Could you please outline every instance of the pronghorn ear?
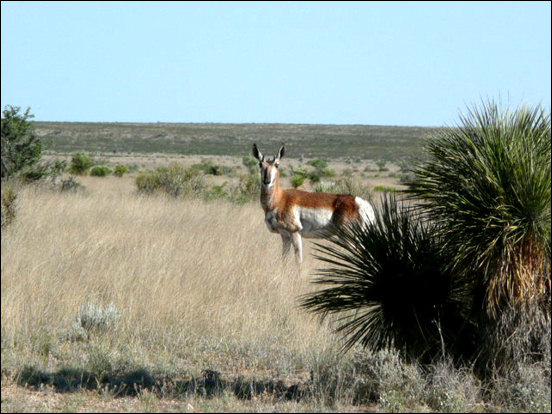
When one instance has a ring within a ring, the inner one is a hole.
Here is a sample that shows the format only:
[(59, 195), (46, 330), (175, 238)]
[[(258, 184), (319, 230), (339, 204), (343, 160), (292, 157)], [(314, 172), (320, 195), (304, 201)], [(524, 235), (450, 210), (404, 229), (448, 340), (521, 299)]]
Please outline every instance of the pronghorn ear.
[(279, 159), (283, 157), (285, 153), (285, 146), (283, 143), (280, 149), (278, 154), (277, 159)]
[(264, 157), (260, 151), (258, 149), (256, 145), (257, 144), (253, 144), (253, 150), (252, 152), (254, 157), (260, 161), (262, 162), (264, 158)]

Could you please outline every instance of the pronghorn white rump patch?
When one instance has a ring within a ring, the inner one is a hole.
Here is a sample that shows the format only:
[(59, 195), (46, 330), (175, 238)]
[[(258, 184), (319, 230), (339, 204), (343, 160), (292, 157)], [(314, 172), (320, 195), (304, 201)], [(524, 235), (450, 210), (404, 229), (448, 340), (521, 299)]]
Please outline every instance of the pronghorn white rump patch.
[(367, 201), (359, 197), (355, 197), (355, 202), (358, 207), (360, 216), (364, 224), (370, 224), (375, 221), (375, 213), (373, 208), (371, 204)]
[(307, 238), (312, 237), (316, 238), (320, 236), (319, 232), (326, 230), (330, 226), (332, 222), (333, 210), (325, 208), (310, 208), (302, 206), (296, 206), (294, 209), (294, 216), (297, 223), (301, 226), (300, 233), (302, 236)]

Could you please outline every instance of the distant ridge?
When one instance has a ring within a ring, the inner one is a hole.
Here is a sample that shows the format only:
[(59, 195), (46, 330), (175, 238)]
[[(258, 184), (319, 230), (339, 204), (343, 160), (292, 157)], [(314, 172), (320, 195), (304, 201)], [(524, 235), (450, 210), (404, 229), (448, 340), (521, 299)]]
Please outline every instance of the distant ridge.
[(422, 156), (423, 139), (436, 132), (440, 128), (430, 127), (384, 126), (368, 125), (336, 125), (286, 124), (268, 123), (264, 124), (248, 123), (233, 124), (227, 123), (152, 123), (109, 122), (96, 123), (84, 122), (38, 122), (33, 122), (36, 134), (42, 139), (46, 149), (56, 152), (74, 152), (78, 151), (112, 153), (122, 152), (139, 153), (161, 153), (195, 155), (228, 155), (241, 156), (249, 154), (253, 142), (262, 145), (266, 152), (275, 151), (282, 142), (286, 142), (286, 156), (294, 158), (302, 156), (309, 158), (336, 158), (379, 159), (394, 160)]

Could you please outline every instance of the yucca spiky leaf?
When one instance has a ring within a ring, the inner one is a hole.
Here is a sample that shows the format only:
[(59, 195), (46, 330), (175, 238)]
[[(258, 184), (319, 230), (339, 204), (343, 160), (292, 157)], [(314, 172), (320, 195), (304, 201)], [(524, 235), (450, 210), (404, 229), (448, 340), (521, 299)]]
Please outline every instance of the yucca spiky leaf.
[(394, 197), (385, 196), (381, 207), (376, 208), (376, 220), (370, 227), (356, 224), (339, 229), (329, 243), (317, 243), (315, 257), (329, 266), (316, 271), (317, 278), (312, 282), (325, 287), (301, 297), (301, 306), (320, 315), (323, 319), (331, 314), (336, 315), (337, 331), (345, 338), (344, 351), (357, 344), (377, 350), (393, 346), (403, 351), (406, 356), (431, 359), (442, 354), (443, 345), (450, 351), (458, 345), (458, 335), (462, 332), (465, 319), (461, 318), (462, 298), (447, 267), (447, 260), (438, 240), (433, 237), (434, 232), (431, 226), (422, 224), (404, 204), (398, 203)]
[(415, 177), (408, 190), (412, 195), (425, 201), (424, 209), (429, 219), (437, 224), (441, 235), (453, 253), (457, 269), (476, 275), (486, 290), (486, 307), (492, 317), (502, 308), (518, 304), (529, 303), (550, 293), (550, 267), (551, 151), (550, 116), (540, 107), (533, 109), (523, 107), (513, 112), (501, 109), (496, 103), (484, 103), (481, 111), (476, 108), (463, 115), (459, 126), (445, 129), (429, 140), (426, 147), (430, 159), (414, 170)]

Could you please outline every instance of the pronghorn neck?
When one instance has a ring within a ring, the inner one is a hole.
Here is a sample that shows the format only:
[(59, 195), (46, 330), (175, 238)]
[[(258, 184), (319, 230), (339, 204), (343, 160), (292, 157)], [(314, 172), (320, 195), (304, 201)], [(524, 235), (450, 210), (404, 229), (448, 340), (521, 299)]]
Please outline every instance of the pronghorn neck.
[(277, 206), (284, 190), (280, 187), (279, 178), (279, 172), (273, 182), (273, 184), (269, 186), (265, 186), (264, 184), (261, 184), (261, 194), (260, 198), (261, 204), (265, 212), (273, 210), (278, 207)]

